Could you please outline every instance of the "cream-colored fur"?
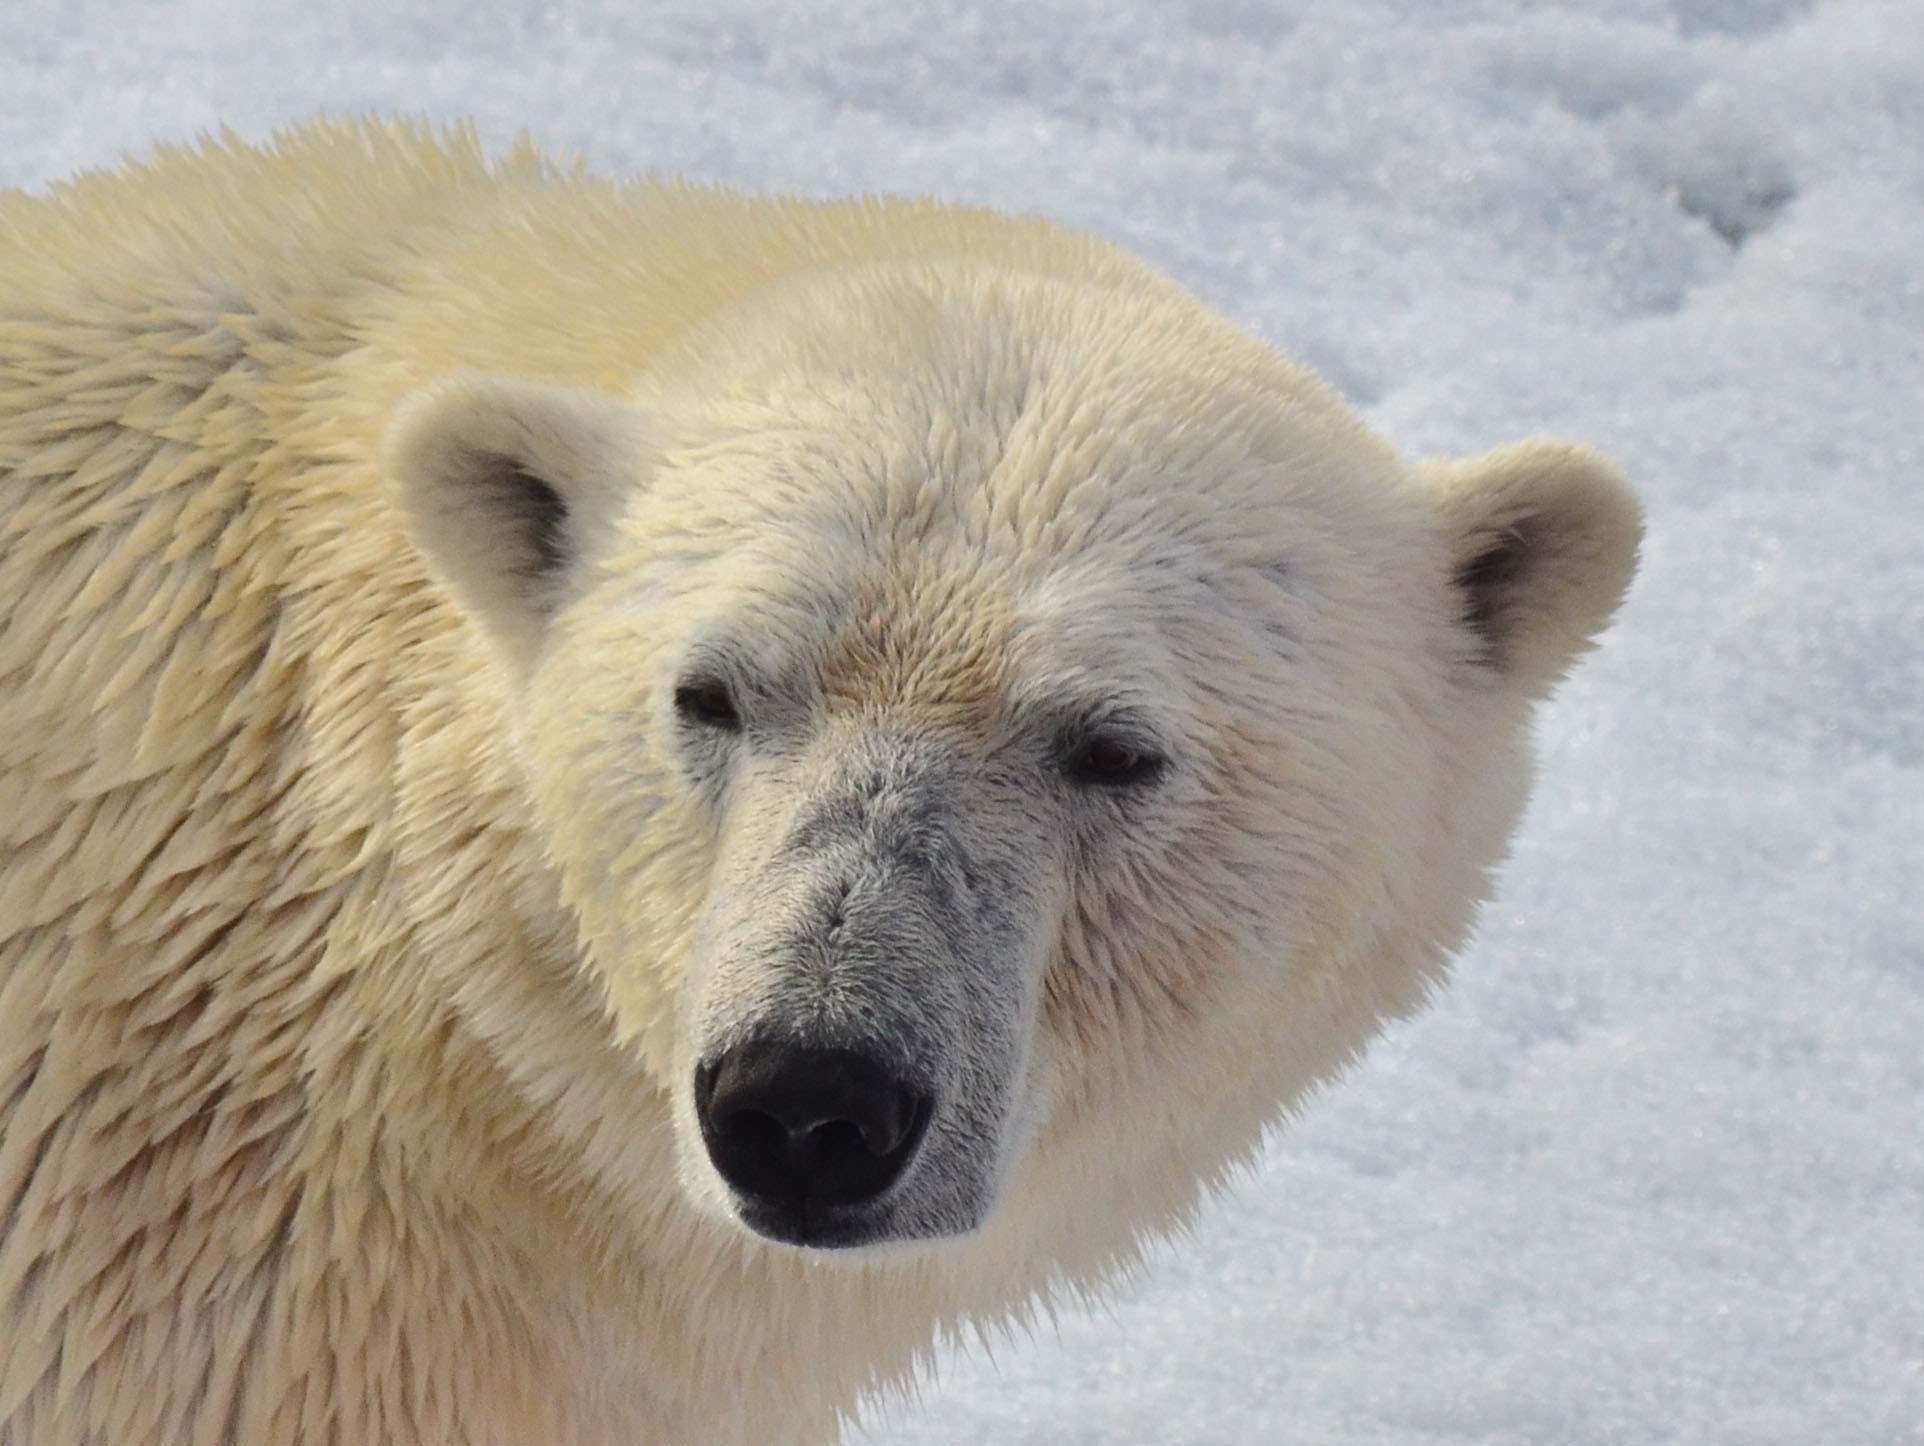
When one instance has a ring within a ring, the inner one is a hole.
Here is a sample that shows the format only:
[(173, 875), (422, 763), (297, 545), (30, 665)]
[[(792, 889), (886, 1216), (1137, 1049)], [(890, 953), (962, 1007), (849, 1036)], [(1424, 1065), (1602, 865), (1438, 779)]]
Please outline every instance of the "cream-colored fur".
[[(913, 203), (765, 201), (671, 183), (607, 184), (520, 153), (490, 165), (470, 139), (378, 126), (319, 126), (258, 150), (222, 142), (0, 205), (0, 1443), (826, 1441), (868, 1388), (901, 1377), (943, 1327), (1011, 1316), (1122, 1268), (1392, 1015), (1418, 1004), (1466, 928), (1527, 789), (1527, 711), (1610, 616), (1633, 566), (1637, 510), (1606, 463), (1547, 443), (1411, 470), (1313, 380), (1117, 251), (1051, 225)], [(758, 1239), (703, 1156), (688, 1081), (705, 1048), (800, 998), (772, 921), (802, 917), (786, 849), (803, 814), (876, 750), (942, 784), (943, 847), (988, 869), (974, 922), (950, 936), (886, 916), (902, 951), (857, 1003), (931, 1017), (930, 1058), (981, 1088), (937, 1110), (979, 1108), (978, 1128), (867, 1251), (811, 1252)], [(1063, 783), (1037, 720), (1089, 697), (1128, 707), (1170, 755), (1154, 785), (1120, 801)], [(727, 759), (690, 762), (671, 715), (678, 668), (714, 640), (788, 711), (751, 718)]]

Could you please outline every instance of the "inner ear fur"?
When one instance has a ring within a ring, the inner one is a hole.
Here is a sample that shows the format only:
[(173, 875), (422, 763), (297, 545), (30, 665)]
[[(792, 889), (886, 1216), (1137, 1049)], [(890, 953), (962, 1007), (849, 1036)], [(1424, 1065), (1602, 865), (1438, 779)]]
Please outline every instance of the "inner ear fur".
[(1592, 644), (1621, 603), (1635, 569), (1642, 528), (1641, 507), (1617, 468), (1600, 454), (1574, 443), (1528, 440), (1467, 460), (1429, 462), (1421, 469), (1447, 532), (1453, 578), (1462, 600), (1462, 618), (1476, 645), (1478, 665), (1503, 675), (1533, 695), (1542, 696)]
[(383, 437), (382, 459), (416, 546), (465, 611), (522, 667), (530, 663), (597, 527), (609, 527), (623, 496), (641, 480), (643, 452), (634, 408), (607, 394), (505, 377), (472, 375), (449, 378), (404, 398)]

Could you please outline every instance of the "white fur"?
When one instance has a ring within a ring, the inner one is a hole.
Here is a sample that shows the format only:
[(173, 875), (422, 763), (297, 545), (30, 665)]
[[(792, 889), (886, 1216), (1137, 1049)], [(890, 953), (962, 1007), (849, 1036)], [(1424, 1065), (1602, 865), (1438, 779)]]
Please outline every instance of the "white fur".
[[(745, 1441), (829, 1439), (865, 1390), (902, 1377), (943, 1327), (1013, 1317), (1125, 1267), (1288, 1112), (1440, 981), (1525, 798), (1529, 708), (1608, 620), (1635, 559), (1636, 505), (1600, 458), (1547, 443), (1412, 470), (1310, 377), (1112, 248), (1045, 224), (894, 201), (823, 205), (582, 179), (523, 153), (489, 166), (471, 140), (374, 127), (311, 128), (266, 151), (213, 147), (5, 206), (0, 229), (0, 596), (0, 762), (12, 804), (0, 835), (0, 1441)], [(878, 1039), (941, 1087), (925, 1146), (854, 1251), (807, 1251), (758, 1239), (702, 1149), (689, 1092), (700, 1059), (770, 1021)], [(1126, 720), (1168, 763), (1127, 798), (1076, 784), (1061, 750), (1090, 717)], [(695, 665), (725, 671), (743, 706), (739, 737), (690, 736), (674, 696)], [(847, 884), (848, 920), (823, 925), (821, 898)]]

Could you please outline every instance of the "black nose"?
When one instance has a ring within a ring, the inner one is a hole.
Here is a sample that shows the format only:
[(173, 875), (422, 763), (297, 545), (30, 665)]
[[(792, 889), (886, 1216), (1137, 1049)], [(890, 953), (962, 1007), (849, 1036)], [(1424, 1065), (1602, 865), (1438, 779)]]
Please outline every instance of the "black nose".
[(928, 1118), (931, 1100), (877, 1060), (852, 1050), (803, 1047), (773, 1040), (750, 1040), (697, 1069), (694, 1100), (706, 1147), (719, 1174), (743, 1197), (772, 1206), (864, 1204), (878, 1197), (900, 1177), (914, 1154)]

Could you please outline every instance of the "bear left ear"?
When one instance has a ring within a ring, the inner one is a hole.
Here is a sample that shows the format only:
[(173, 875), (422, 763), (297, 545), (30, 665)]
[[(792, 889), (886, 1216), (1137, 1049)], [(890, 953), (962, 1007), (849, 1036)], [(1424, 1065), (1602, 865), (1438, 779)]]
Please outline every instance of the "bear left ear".
[(1635, 569), (1642, 528), (1640, 505), (1617, 469), (1601, 455), (1575, 444), (1530, 440), (1469, 460), (1426, 463), (1420, 468), (1446, 529), (1455, 584), (1462, 594), (1464, 621), (1479, 646), (1479, 664), (1503, 675), (1534, 698), (1544, 696), (1604, 628), (1622, 600)]
[(609, 527), (622, 500), (641, 480), (646, 450), (636, 409), (603, 393), (495, 376), (462, 376), (433, 385), (405, 398), (383, 436), (382, 457), (416, 545), (462, 604), (524, 673), (531, 668), (546, 630), (596, 529)]

